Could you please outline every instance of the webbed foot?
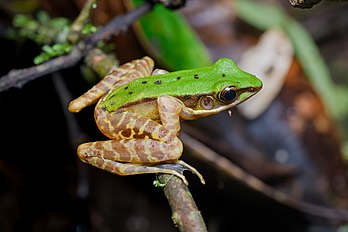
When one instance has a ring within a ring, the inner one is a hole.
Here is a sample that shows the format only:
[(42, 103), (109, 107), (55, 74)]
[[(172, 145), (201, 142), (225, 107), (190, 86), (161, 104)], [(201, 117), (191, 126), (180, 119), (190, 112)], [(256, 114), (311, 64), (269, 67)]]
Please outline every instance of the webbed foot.
[[(175, 175), (182, 179), (185, 184), (188, 185), (188, 183), (186, 179), (183, 174), (184, 171), (187, 170), (191, 171), (193, 174), (197, 175), (200, 180), (202, 184), (205, 184), (205, 181), (202, 175), (193, 167), (185, 162), (181, 160), (179, 160), (174, 163), (166, 163), (153, 165), (154, 167), (159, 168), (165, 170), (171, 170), (175, 172), (176, 173), (172, 175)], [(166, 173), (168, 172), (164, 172), (162, 173)]]

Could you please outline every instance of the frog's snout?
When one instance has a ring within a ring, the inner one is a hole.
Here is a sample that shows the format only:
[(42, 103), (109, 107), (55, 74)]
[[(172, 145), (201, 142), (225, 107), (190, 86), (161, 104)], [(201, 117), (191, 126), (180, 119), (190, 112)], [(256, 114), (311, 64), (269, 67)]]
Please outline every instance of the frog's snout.
[(262, 88), (262, 81), (260, 86), (254, 86), (249, 88), (249, 91), (255, 94), (261, 90)]

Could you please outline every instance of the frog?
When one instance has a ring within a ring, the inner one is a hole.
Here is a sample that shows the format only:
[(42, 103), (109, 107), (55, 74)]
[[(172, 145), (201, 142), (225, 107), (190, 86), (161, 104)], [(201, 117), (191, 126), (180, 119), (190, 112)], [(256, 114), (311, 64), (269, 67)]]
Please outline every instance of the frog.
[(234, 61), (228, 58), (220, 58), (211, 66), (171, 72), (161, 69), (154, 69), (154, 62), (149, 56), (131, 61), (111, 70), (101, 81), (79, 97), (69, 103), (68, 111), (75, 113), (80, 112), (83, 108), (95, 104), (94, 117), (97, 127), (109, 140), (84, 143), (78, 146), (77, 151), (78, 157), (84, 162), (104, 170), (121, 176), (152, 173), (157, 174), (169, 174), (179, 177), (185, 184), (189, 184), (183, 174), (183, 170), (189, 170), (198, 176), (203, 184), (205, 182), (203, 176), (192, 166), (180, 159), (183, 152), (183, 144), (179, 137), (181, 120), (193, 120), (215, 114), (233, 107), (247, 100), (262, 89), (262, 81), (255, 76), (240, 69)]

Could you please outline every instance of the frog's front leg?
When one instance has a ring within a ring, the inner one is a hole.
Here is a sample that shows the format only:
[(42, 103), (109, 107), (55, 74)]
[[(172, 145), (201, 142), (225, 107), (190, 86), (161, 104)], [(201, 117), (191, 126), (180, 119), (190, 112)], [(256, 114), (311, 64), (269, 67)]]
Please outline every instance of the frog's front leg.
[(153, 60), (149, 57), (146, 56), (141, 59), (134, 60), (130, 62), (126, 63), (115, 69), (111, 70), (109, 74), (105, 76), (105, 78), (92, 87), (92, 88), (69, 104), (69, 112), (78, 112), (82, 109), (97, 102), (101, 96), (102, 96), (108, 91), (113, 88), (114, 89), (120, 86), (128, 83), (136, 79), (146, 76), (150, 75), (153, 69), (154, 65)]
[[(183, 180), (187, 185), (187, 181), (180, 171), (177, 171), (177, 166), (183, 166), (189, 169), (199, 176), (204, 184), (204, 181), (200, 174), (193, 168), (183, 162), (178, 160), (182, 154), (183, 146), (181, 142), (176, 135), (177, 133), (152, 120), (130, 112), (116, 113), (106, 113), (101, 110), (96, 114), (96, 121), (100, 117), (104, 118), (99, 125), (101, 131), (109, 136), (113, 140), (93, 142), (80, 145), (78, 149), (78, 154), (81, 160), (88, 163), (105, 170), (120, 175), (129, 175), (149, 173), (163, 173), (175, 175)], [(168, 164), (174, 164), (172, 167)]]

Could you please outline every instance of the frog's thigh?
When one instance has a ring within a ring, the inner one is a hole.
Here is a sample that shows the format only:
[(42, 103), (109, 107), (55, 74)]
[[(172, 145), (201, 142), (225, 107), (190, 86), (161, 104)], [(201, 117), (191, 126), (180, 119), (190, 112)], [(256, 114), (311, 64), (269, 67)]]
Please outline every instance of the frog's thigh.
[(160, 167), (152, 166), (152, 164), (167, 162), (172, 162), (176, 163), (182, 152), (182, 145), (180, 140), (178, 138), (177, 144), (168, 144), (154, 140), (132, 139), (122, 140), (118, 141), (114, 140), (93, 142), (80, 145), (78, 149), (78, 157), (84, 162), (118, 175), (130, 175), (150, 173), (164, 173), (176, 175), (186, 182), (185, 177), (180, 173), (171, 169)]
[(122, 162), (143, 163), (153, 163), (166, 161), (177, 160), (181, 155), (183, 148), (182, 143), (175, 134), (168, 130), (162, 125), (150, 119), (129, 111), (120, 113), (106, 113), (102, 110), (98, 110), (95, 114), (96, 121), (99, 122), (98, 126), (102, 132), (114, 140), (101, 142), (89, 143), (87, 145), (83, 145), (84, 150), (91, 149), (95, 150), (97, 154), (108, 154), (108, 159)]
[(119, 162), (128, 163), (147, 164), (151, 164), (167, 162), (172, 162), (178, 160), (182, 154), (183, 146), (180, 140), (176, 137), (169, 143), (167, 143), (155, 140), (149, 139), (129, 139), (113, 140), (93, 142), (83, 144), (78, 147), (78, 155), (82, 161), (90, 163), (93, 162), (93, 157), (99, 157), (105, 160), (109, 160)]

